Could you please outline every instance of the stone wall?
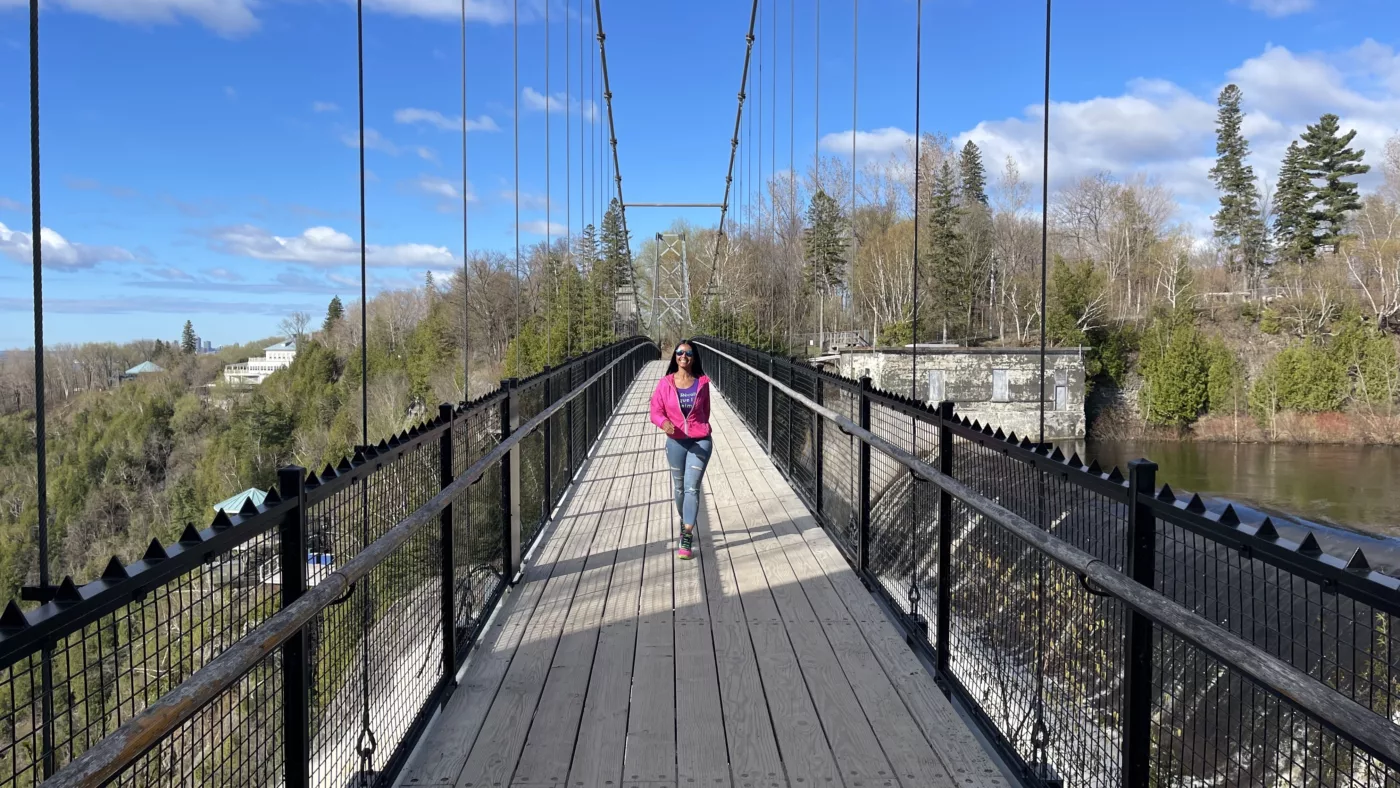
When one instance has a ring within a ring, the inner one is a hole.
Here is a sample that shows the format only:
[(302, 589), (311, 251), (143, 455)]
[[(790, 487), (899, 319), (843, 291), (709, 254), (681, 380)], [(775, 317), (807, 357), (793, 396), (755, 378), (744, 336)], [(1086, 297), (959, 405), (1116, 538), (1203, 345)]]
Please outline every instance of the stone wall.
[[(1044, 385), (1037, 386), (1040, 362), (1038, 349), (939, 347), (919, 347), (917, 397), (934, 404), (941, 399), (953, 400), (959, 415), (1034, 439), (1038, 432), (1039, 398), (1046, 402), (1046, 440), (1081, 439), (1085, 438), (1085, 378), (1083, 353), (1080, 349), (1048, 349)], [(906, 395), (910, 394), (914, 351), (910, 348), (842, 349), (839, 362), (830, 370), (853, 380), (868, 374), (875, 388)]]

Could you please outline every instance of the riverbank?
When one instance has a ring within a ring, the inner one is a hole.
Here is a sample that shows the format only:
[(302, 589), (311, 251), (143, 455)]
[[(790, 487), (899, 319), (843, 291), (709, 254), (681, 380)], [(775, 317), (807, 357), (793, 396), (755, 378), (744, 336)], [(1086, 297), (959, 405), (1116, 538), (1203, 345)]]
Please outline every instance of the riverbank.
[(1167, 428), (1148, 425), (1134, 413), (1120, 407), (1102, 410), (1088, 425), (1088, 441), (1184, 441), (1311, 445), (1400, 446), (1400, 416), (1349, 412), (1305, 413), (1280, 413), (1267, 425), (1262, 425), (1249, 414), (1230, 415), (1207, 415), (1188, 428)]

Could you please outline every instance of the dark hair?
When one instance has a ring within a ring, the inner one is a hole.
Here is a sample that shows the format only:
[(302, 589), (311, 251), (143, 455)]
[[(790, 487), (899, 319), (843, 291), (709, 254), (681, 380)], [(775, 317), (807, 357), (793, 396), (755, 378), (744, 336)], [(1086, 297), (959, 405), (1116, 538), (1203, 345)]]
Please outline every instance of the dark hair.
[(693, 352), (690, 369), (691, 374), (698, 378), (704, 375), (702, 359), (699, 348), (695, 343), (690, 340), (681, 340), (675, 347), (671, 355), (665, 375), (671, 375), (677, 372), (679, 368), (676, 358), (676, 352), (683, 346), (689, 346)]

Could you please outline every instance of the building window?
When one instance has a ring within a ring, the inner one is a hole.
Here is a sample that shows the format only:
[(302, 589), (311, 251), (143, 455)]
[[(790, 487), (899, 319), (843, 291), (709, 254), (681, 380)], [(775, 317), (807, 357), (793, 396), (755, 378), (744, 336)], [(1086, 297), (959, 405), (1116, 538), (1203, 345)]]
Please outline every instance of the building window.
[(940, 403), (946, 399), (944, 381), (944, 370), (930, 370), (928, 374), (928, 393), (927, 402), (936, 404)]
[(1007, 380), (1007, 370), (1003, 369), (994, 369), (992, 375), (992, 401), (997, 402), (1005, 402), (1009, 401), (1009, 394)]

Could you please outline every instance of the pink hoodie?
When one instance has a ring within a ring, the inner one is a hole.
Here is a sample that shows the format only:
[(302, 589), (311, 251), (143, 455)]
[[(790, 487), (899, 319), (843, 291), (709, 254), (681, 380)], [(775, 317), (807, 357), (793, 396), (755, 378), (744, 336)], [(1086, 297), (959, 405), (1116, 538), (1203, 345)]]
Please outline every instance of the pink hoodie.
[(668, 420), (676, 427), (678, 437), (697, 439), (710, 436), (709, 415), (710, 408), (709, 391), (709, 377), (702, 375), (698, 378), (698, 386), (695, 403), (688, 418), (682, 415), (678, 393), (671, 375), (666, 375), (661, 378), (656, 387), (650, 402), (650, 421), (659, 428)]

